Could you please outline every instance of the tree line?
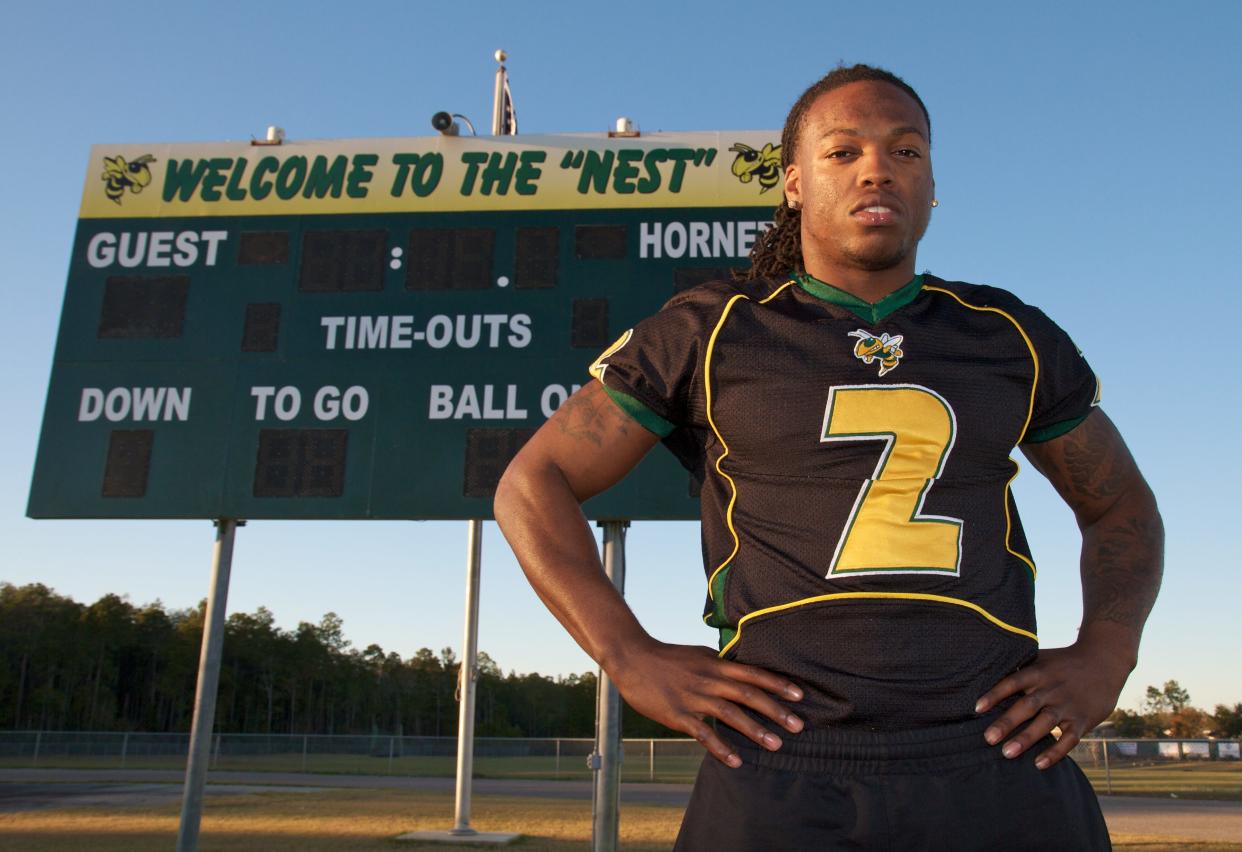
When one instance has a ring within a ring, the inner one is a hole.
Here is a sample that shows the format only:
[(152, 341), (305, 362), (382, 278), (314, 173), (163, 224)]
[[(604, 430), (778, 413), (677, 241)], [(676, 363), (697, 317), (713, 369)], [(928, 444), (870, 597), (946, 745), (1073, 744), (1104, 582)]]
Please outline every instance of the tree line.
[(1205, 737), (1242, 738), (1242, 703), (1235, 703), (1232, 707), (1218, 703), (1211, 714), (1193, 706), (1189, 692), (1175, 680), (1169, 680), (1161, 687), (1148, 685), (1142, 707), (1138, 712), (1116, 709), (1105, 724), (1111, 728), (1110, 736), (1145, 738), (1200, 738)]
[[(138, 607), (111, 593), (86, 606), (37, 583), (18, 587), (0, 582), (0, 729), (184, 732), (190, 729), (206, 601), (191, 609), (167, 609), (158, 601)], [(375, 644), (357, 650), (344, 636), (342, 619), (329, 612), (316, 624), (301, 621), (293, 631), (279, 628), (269, 610), (261, 606), (253, 613), (234, 613), (227, 618), (215, 721), (215, 730), (239, 733), (457, 735), (459, 661), (450, 647), (435, 653), (425, 647), (406, 659)], [(592, 673), (553, 678), (537, 674), (504, 673), (486, 652), (478, 655), (476, 735), (484, 736), (545, 737), (593, 737), (597, 677)], [(633, 737), (682, 736), (624, 708), (623, 735)]]
[[(158, 601), (138, 607), (111, 593), (86, 606), (37, 583), (21, 587), (0, 582), (0, 729), (184, 732), (190, 728), (206, 602), (192, 609), (168, 610)], [(359, 651), (344, 636), (342, 619), (329, 612), (316, 624), (301, 621), (293, 631), (278, 628), (270, 611), (262, 606), (253, 613), (234, 613), (227, 618), (215, 722), (216, 730), (229, 733), (456, 735), (459, 663), (451, 647), (436, 653), (424, 647), (407, 659), (372, 644)], [(553, 678), (534, 673), (505, 675), (487, 653), (478, 654), (476, 733), (480, 736), (549, 737), (593, 737), (597, 677), (592, 673)], [(1116, 709), (1100, 732), (1125, 737), (1242, 737), (1242, 704), (1216, 706), (1212, 714), (1193, 706), (1188, 692), (1172, 679), (1161, 687), (1149, 686), (1140, 712)], [(623, 735), (631, 737), (684, 736), (623, 708)]]

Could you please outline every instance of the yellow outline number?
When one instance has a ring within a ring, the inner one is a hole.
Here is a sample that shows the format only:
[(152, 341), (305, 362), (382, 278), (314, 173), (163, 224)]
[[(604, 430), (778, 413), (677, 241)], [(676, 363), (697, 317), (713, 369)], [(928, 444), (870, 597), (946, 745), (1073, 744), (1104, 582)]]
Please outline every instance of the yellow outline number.
[(883, 441), (884, 448), (870, 478), (864, 481), (834, 552), (828, 576), (873, 573), (931, 572), (958, 575), (960, 563), (962, 519), (922, 514), (924, 499), (942, 472), (954, 444), (957, 422), (951, 405), (936, 392), (919, 385), (859, 385), (832, 388), (827, 401), (821, 442)]

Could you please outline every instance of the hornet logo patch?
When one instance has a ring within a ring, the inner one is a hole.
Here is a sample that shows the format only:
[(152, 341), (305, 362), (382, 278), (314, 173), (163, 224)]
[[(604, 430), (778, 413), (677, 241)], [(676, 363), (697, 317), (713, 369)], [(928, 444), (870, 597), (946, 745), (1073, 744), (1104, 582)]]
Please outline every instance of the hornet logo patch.
[(765, 144), (762, 150), (756, 150), (743, 143), (735, 143), (728, 150), (737, 154), (731, 166), (732, 173), (743, 184), (756, 180), (761, 188), (760, 194), (764, 193), (777, 185), (781, 178), (781, 145)]
[(148, 164), (156, 160), (152, 155), (146, 154), (129, 163), (122, 156), (104, 157), (104, 170), (101, 177), (105, 184), (105, 195), (120, 206), (126, 188), (134, 194), (140, 193), (151, 181), (152, 177)]
[(900, 346), (905, 336), (901, 335), (891, 336), (886, 333), (878, 335), (864, 329), (857, 329), (847, 335), (858, 339), (853, 350), (854, 355), (865, 364), (869, 365), (878, 360), (880, 363), (879, 376), (883, 376), (897, 367), (904, 353)]

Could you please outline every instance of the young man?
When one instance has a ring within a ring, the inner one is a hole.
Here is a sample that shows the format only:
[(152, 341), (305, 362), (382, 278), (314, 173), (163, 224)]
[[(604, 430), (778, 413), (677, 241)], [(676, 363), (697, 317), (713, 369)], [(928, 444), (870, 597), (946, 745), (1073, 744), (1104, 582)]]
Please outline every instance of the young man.
[[(1115, 428), (1098, 408), (1098, 381), (1068, 337), (1041, 313), (1001, 290), (915, 275), (915, 251), (935, 205), (928, 115), (916, 92), (888, 71), (859, 66), (837, 69), (808, 89), (792, 109), (781, 137), (786, 198), (753, 255), (750, 279), (687, 290), (622, 337), (590, 369), (595, 378), (560, 409), (515, 458), (496, 492), (496, 516), (539, 596), (638, 711), (698, 739), (708, 751), (677, 844), (683, 849), (955, 848), (1107, 848), (1109, 838), (1089, 784), (1065, 754), (1110, 712), (1135, 661), (1141, 630), (1159, 585), (1163, 533), (1155, 501)], [(660, 438), (703, 480), (702, 512), (709, 623), (720, 630), (721, 651), (663, 644), (647, 634), (605, 577), (579, 503), (621, 479)], [(1038, 649), (1033, 605), (1035, 572), (1009, 490), (1018, 466), (1009, 456), (1017, 445), (1074, 510), (1082, 531), (1083, 620), (1077, 643), (1062, 649)]]

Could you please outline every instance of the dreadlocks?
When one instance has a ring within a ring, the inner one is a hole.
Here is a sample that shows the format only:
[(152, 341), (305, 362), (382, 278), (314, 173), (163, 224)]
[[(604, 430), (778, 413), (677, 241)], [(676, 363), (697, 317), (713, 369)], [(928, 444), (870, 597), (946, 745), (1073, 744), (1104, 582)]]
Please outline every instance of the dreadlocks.
[[(927, 109), (914, 89), (900, 78), (888, 71), (863, 64), (857, 64), (851, 67), (839, 66), (804, 91), (789, 112), (781, 135), (781, 165), (783, 170), (794, 160), (806, 113), (813, 102), (824, 93), (854, 82), (871, 81), (885, 82), (897, 87), (913, 98), (924, 114), (930, 135), (931, 122)], [(737, 273), (740, 278), (767, 276), (780, 277), (804, 270), (802, 252), (800, 226), (800, 211), (789, 207), (787, 200), (783, 200), (775, 210), (773, 226), (756, 241), (750, 254), (751, 268)]]

